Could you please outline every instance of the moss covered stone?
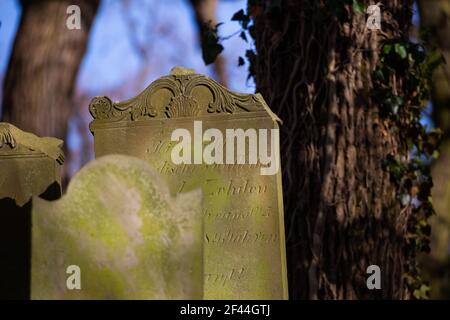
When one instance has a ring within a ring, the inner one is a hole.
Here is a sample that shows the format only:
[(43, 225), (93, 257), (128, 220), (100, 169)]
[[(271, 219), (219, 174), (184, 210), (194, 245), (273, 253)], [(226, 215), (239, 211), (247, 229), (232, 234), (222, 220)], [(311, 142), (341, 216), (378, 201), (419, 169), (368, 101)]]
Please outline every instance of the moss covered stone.
[[(32, 276), (31, 299), (201, 299), (203, 290), (203, 255), (202, 242), (201, 191), (193, 191), (172, 197), (164, 180), (144, 161), (124, 155), (110, 155), (91, 162), (74, 177), (65, 196), (58, 201), (50, 202), (37, 198), (33, 198), (32, 231)], [(81, 289), (70, 290), (67, 286), (67, 280), (71, 275), (66, 272), (71, 264), (80, 267)]]

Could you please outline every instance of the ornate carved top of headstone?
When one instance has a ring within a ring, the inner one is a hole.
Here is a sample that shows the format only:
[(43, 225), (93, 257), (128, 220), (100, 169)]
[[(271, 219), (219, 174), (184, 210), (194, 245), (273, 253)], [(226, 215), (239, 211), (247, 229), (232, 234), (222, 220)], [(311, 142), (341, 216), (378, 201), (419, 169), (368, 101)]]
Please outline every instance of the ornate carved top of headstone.
[[(31, 133), (25, 132), (8, 123), (0, 122), (0, 161), (2, 161), (1, 167), (0, 192), (0, 198), (13, 198), (19, 206), (25, 204), (34, 195), (40, 195), (55, 181), (59, 183), (59, 175), (53, 168), (58, 168), (64, 163), (64, 155), (61, 147), (64, 141), (50, 137), (39, 137)], [(34, 158), (39, 161), (27, 162), (23, 161), (29, 158)], [(43, 161), (48, 161), (46, 165), (41, 165)], [(50, 162), (54, 162), (54, 166), (48, 165)]]
[(169, 75), (160, 78), (147, 87), (143, 92), (134, 98), (123, 102), (113, 102), (107, 96), (96, 97), (90, 102), (89, 111), (95, 120), (120, 121), (129, 120), (134, 121), (149, 118), (167, 118), (190, 117), (220, 113), (232, 114), (262, 111), (268, 112), (275, 120), (280, 121), (278, 117), (271, 111), (260, 94), (241, 94), (233, 92), (211, 79), (203, 75), (195, 74), (194, 70), (181, 67), (174, 67)]

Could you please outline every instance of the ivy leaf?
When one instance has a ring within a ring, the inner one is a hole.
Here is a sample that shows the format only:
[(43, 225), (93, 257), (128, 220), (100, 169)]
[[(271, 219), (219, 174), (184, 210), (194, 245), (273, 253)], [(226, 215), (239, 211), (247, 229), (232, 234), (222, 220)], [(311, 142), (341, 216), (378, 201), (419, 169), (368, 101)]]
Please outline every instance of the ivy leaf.
[(388, 97), (383, 103), (388, 112), (392, 113), (393, 115), (397, 115), (401, 106), (404, 104), (404, 101), (402, 97), (398, 96), (391, 96), (393, 97)]
[(383, 53), (387, 55), (388, 54), (389, 54), (392, 49), (392, 45), (390, 44), (385, 44), (383, 47)]
[(354, 12), (357, 13), (363, 13), (364, 11), (364, 6), (357, 1), (358, 0), (353, 0), (352, 7)]
[(407, 51), (404, 45), (397, 43), (394, 47), (395, 52), (403, 59), (405, 59), (407, 56)]
[(248, 42), (247, 37), (244, 31), (243, 30), (240, 34), (240, 38), (241, 38), (246, 42)]
[(255, 75), (255, 69), (256, 54), (253, 50), (249, 49), (247, 50), (246, 51), (246, 55), (247, 59), (249, 62), (249, 69), (248, 67), (249, 74), (247, 78), (248, 79), (249, 79)]
[(243, 9), (242, 9), (238, 11), (232, 16), (231, 21), (238, 21), (244, 29), (247, 29), (248, 25), (250, 22), (250, 17), (247, 15), (245, 13)]
[(239, 55), (238, 62), (238, 66), (241, 66), (245, 64), (245, 60), (240, 56)]
[(422, 284), (419, 289), (414, 290), (413, 294), (416, 299), (428, 299), (429, 297), (429, 295), (430, 287), (424, 284)]
[(248, 29), (250, 35), (254, 40), (256, 37), (256, 32), (254, 26), (255, 25), (251, 25)]
[(411, 202), (411, 198), (410, 195), (405, 193), (406, 194), (401, 194), (400, 197), (400, 201), (403, 207), (405, 207)]
[(404, 101), (402, 97), (398, 96), (394, 96), (393, 98), (393, 102), (394, 106), (398, 108), (402, 106), (404, 103)]
[(373, 76), (376, 80), (385, 82), (385, 78), (383, 73), (381, 69), (377, 69), (376, 71), (375, 69)]
[(220, 39), (218, 35), (218, 26), (212, 27), (210, 23), (204, 26), (202, 33), (202, 57), (206, 65), (208, 65), (214, 62), (219, 54), (223, 51), (223, 47), (220, 43)]
[(231, 19), (233, 21), (243, 21), (246, 17), (245, 13), (243, 9), (240, 10), (235, 13), (234, 14)]
[(219, 54), (223, 51), (224, 47), (220, 44), (216, 43), (213, 45), (208, 46), (210, 47), (204, 47), (202, 51), (203, 51), (202, 54), (203, 59), (206, 65), (208, 65), (214, 62)]

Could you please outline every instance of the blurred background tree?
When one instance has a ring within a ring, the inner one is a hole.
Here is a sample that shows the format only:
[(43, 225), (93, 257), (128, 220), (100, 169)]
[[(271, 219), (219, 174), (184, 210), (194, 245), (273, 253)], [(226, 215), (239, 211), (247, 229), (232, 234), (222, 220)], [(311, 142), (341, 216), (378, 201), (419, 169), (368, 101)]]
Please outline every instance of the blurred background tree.
[(432, 225), (432, 243), (430, 257), (423, 257), (425, 270), (429, 273), (432, 282), (431, 291), (431, 297), (436, 297), (450, 299), (450, 0), (419, 0), (419, 4), (421, 25), (431, 44), (437, 47), (443, 55), (447, 63), (440, 66), (434, 73), (431, 91), (432, 111), (432, 120), (443, 132), (439, 158), (433, 163), (432, 172), (434, 184), (432, 195), (436, 215), (431, 219)]
[[(79, 67), (86, 50), (89, 32), (99, 4), (99, 0), (64, 0), (60, 1), (50, 0), (41, 1), (31, 0), (21, 0), (22, 14), (19, 28), (16, 35), (7, 73), (4, 81), (3, 104), (3, 120), (15, 125), (24, 130), (32, 132), (41, 136), (52, 136), (62, 139), (66, 138), (75, 82)], [(81, 12), (81, 29), (70, 30), (66, 27), (67, 9), (72, 4), (80, 6)]]

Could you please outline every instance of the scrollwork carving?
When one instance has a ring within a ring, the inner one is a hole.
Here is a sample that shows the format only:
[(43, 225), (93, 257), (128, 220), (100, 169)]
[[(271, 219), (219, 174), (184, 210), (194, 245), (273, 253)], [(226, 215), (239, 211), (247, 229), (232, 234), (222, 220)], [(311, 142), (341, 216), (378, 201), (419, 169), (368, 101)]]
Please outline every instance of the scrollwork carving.
[(10, 129), (9, 125), (5, 123), (0, 123), (0, 149), (4, 147), (5, 146), (9, 146), (13, 150), (16, 146), (16, 141), (13, 134)]
[(182, 95), (183, 96), (173, 97), (167, 107), (165, 112), (168, 118), (197, 116), (199, 112), (199, 106), (197, 101), (193, 98)]
[[(240, 94), (232, 92), (213, 80), (205, 76), (193, 73), (193, 70), (180, 67), (176, 67), (169, 76), (162, 77), (154, 82), (136, 97), (124, 102), (112, 102), (108, 97), (95, 97), (91, 102), (89, 108), (91, 114), (95, 120), (99, 120), (120, 121), (124, 120), (133, 121), (145, 118), (160, 117), (164, 118), (187, 117), (204, 114), (219, 113), (223, 113), (232, 114), (238, 112), (243, 112), (260, 111), (264, 109), (259, 100), (252, 94)], [(171, 96), (166, 106), (159, 106), (158, 112), (152, 103), (152, 98), (157, 91), (162, 90), (168, 90)], [(210, 92), (212, 97), (205, 107), (201, 106), (194, 90), (201, 86), (206, 87)]]
[(92, 116), (96, 119), (105, 119), (109, 118), (114, 117), (113, 103), (112, 102), (108, 97), (102, 96), (104, 97), (94, 97), (91, 102), (89, 108), (89, 110)]

